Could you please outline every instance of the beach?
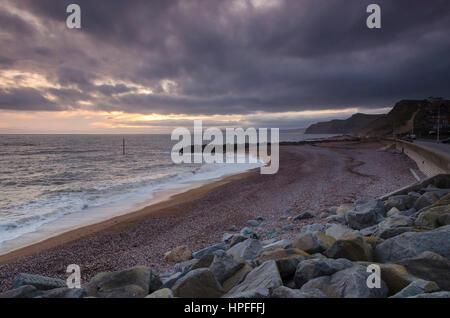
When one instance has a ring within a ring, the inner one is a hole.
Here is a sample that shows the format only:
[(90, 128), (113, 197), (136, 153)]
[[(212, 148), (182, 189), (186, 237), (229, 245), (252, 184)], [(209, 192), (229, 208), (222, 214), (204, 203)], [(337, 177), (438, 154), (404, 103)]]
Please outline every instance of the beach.
[(173, 196), (169, 199), (133, 212), (96, 224), (77, 229), (10, 253), (0, 257), (0, 290), (11, 288), (11, 282), (15, 275), (24, 272), (54, 277), (67, 278), (66, 267), (70, 264), (78, 264), (81, 268), (82, 280), (86, 281), (99, 272), (117, 270), (137, 265), (149, 266), (160, 272), (170, 271), (174, 264), (163, 261), (164, 253), (180, 245), (186, 245), (193, 251), (215, 244), (233, 225), (240, 229), (246, 226), (246, 220), (263, 217), (264, 225), (251, 229), (260, 234), (280, 231), (266, 237), (289, 238), (294, 232), (281, 230), (282, 226), (293, 222), (279, 219), (282, 215), (293, 216), (305, 210), (313, 210), (317, 217), (296, 222), (297, 230), (304, 225), (314, 223), (326, 223), (325, 219), (319, 218), (320, 213), (333, 206), (346, 202), (377, 197), (417, 181), (409, 169), (414, 169), (420, 176), (415, 163), (403, 154), (379, 150), (384, 146), (376, 142), (337, 142), (323, 144), (280, 147), (280, 171), (273, 175), (261, 175), (258, 169), (225, 178)]

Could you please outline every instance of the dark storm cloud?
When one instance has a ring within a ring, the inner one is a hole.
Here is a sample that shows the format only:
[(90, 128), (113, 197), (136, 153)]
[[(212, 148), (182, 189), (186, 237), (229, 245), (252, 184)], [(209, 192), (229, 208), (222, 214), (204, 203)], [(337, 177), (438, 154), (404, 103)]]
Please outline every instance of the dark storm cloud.
[[(421, 1), (401, 0), (397, 1), (385, 0), (324, 1), (302, 0), (280, 1), (279, 5), (256, 7), (249, 1), (224, 1), (198, 0), (148, 1), (78, 0), (82, 13), (82, 30), (69, 30), (65, 28), (66, 6), (74, 1), (39, 0), (20, 0), (9, 3), (37, 16), (48, 32), (38, 32), (22, 17), (6, 12), (0, 13), (0, 25), (10, 34), (26, 34), (33, 40), (23, 41), (9, 37), (1, 40), (8, 44), (8, 51), (1, 53), (0, 68), (18, 67), (43, 74), (48, 80), (62, 86), (60, 94), (52, 90), (62, 105), (77, 105), (78, 100), (91, 100), (94, 109), (140, 113), (185, 114), (250, 114), (257, 111), (274, 112), (332, 109), (355, 107), (377, 108), (391, 106), (401, 98), (424, 98), (431, 95), (450, 97), (450, 85), (448, 79), (450, 72), (450, 2), (446, 0)], [(372, 31), (366, 27), (366, 6), (371, 3), (378, 3), (382, 9), (382, 29)], [(143, 93), (137, 86), (150, 90), (154, 94)], [(165, 79), (176, 83), (167, 89)], [(23, 63), (24, 59), (35, 63)]]
[(0, 109), (7, 110), (43, 110), (50, 111), (63, 110), (60, 106), (42, 96), (40, 92), (33, 89), (26, 88), (24, 89), (13, 89), (7, 91), (0, 89)]

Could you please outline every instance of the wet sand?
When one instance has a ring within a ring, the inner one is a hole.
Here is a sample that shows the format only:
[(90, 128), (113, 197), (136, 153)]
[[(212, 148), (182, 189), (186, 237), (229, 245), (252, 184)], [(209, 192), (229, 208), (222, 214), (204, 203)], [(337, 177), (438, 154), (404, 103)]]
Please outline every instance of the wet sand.
[[(13, 277), (20, 272), (24, 272), (64, 278), (67, 265), (78, 264), (81, 268), (83, 282), (99, 272), (116, 270), (137, 265), (151, 266), (160, 272), (169, 271), (173, 265), (163, 261), (163, 253), (179, 245), (187, 245), (194, 251), (219, 242), (231, 226), (235, 225), (240, 229), (244, 227), (247, 220), (262, 216), (267, 224), (253, 230), (262, 234), (277, 230), (292, 222), (280, 219), (281, 215), (295, 215), (306, 209), (314, 210), (318, 215), (332, 206), (358, 199), (371, 199), (417, 181), (408, 169), (413, 168), (420, 175), (414, 162), (404, 155), (385, 151), (378, 151), (383, 145), (374, 142), (368, 143), (343, 142), (324, 144), (280, 147), (280, 171), (274, 175), (260, 175), (258, 169), (218, 181), (174, 196), (168, 200), (116, 218), (69, 232), (0, 257), (0, 291), (10, 288)], [(298, 222), (296, 231), (281, 231), (271, 236), (278, 239), (292, 237), (304, 224), (327, 222), (319, 217)]]

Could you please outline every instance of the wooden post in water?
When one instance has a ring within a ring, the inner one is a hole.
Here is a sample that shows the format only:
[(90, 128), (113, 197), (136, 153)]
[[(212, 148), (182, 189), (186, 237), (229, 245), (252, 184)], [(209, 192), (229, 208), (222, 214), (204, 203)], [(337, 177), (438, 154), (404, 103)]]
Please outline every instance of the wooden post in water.
[(123, 155), (125, 155), (125, 139), (123, 136)]

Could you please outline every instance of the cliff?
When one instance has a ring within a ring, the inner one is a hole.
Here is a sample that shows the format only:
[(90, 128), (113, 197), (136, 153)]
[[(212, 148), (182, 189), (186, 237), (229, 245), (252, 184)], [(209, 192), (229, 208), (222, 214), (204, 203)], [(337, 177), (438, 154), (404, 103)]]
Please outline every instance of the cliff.
[(368, 114), (356, 113), (349, 118), (344, 120), (333, 120), (326, 122), (320, 122), (312, 125), (307, 128), (305, 132), (307, 134), (350, 134), (358, 131), (372, 122), (386, 115), (380, 114), (382, 115), (376, 114), (377, 115)]

